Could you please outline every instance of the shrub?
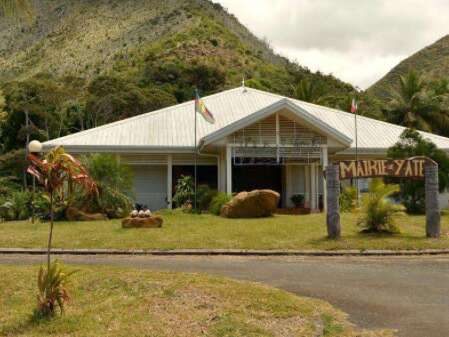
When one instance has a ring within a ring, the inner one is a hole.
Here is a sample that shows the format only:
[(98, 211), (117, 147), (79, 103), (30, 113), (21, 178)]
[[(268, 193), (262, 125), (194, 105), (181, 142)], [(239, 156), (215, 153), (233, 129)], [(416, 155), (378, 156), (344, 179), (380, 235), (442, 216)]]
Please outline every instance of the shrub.
[(357, 192), (356, 188), (352, 186), (349, 186), (343, 189), (339, 199), (341, 212), (350, 212), (354, 210), (356, 206)]
[(231, 196), (225, 193), (221, 192), (218, 192), (213, 198), (210, 204), (209, 208), (209, 212), (216, 215), (220, 215), (220, 213), (222, 206), (231, 200), (233, 198)]
[(173, 197), (173, 201), (176, 207), (181, 207), (189, 203), (193, 203), (194, 193), (194, 181), (192, 176), (181, 175), (177, 182), (175, 195)]
[(7, 220), (24, 220), (30, 217), (31, 213), (31, 193), (24, 191), (14, 191), (11, 195), (4, 199), (3, 203), (0, 206), (0, 216)]
[(304, 205), (304, 199), (305, 201), (304, 195), (300, 194), (294, 194), (290, 199), (296, 207), (303, 207)]
[(398, 228), (394, 225), (394, 215), (399, 212), (403, 211), (403, 207), (392, 202), (388, 197), (399, 191), (399, 185), (386, 185), (379, 179), (373, 179), (369, 186), (369, 191), (363, 196), (362, 203), (362, 215), (358, 221), (358, 225), (362, 228), (362, 232), (381, 232), (394, 233), (398, 232)]
[(36, 317), (50, 317), (54, 315), (57, 307), (59, 307), (61, 315), (64, 313), (64, 305), (70, 298), (66, 287), (68, 282), (69, 278), (75, 271), (70, 272), (66, 272), (57, 260), (52, 263), (48, 269), (41, 266), (39, 270), (37, 283), (38, 283), (37, 309), (35, 312)]
[(201, 211), (208, 210), (209, 207), (212, 200), (215, 196), (217, 193), (217, 191), (213, 189), (206, 185), (199, 185), (197, 188), (197, 201), (198, 207)]
[(80, 208), (92, 211), (99, 211), (106, 214), (111, 218), (118, 218), (128, 213), (132, 207), (132, 199), (133, 177), (132, 172), (128, 166), (121, 162), (116, 155), (106, 154), (92, 154), (82, 158), (83, 165), (89, 173), (92, 178), (97, 184), (99, 193), (97, 198), (86, 202), (85, 195), (79, 191), (75, 190), (77, 205)]

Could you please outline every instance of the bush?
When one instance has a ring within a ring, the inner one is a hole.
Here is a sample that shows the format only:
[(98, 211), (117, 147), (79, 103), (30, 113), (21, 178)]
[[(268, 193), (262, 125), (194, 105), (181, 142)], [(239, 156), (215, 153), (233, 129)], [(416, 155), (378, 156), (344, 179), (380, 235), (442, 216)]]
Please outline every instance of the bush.
[(221, 192), (218, 192), (213, 198), (210, 204), (209, 208), (209, 212), (216, 215), (220, 215), (220, 213), (222, 206), (231, 200), (233, 198), (231, 196), (225, 193)]
[(76, 207), (93, 212), (101, 212), (112, 218), (119, 218), (128, 213), (131, 209), (133, 204), (132, 200), (133, 178), (132, 172), (128, 166), (122, 163), (116, 155), (106, 154), (92, 154), (82, 158), (81, 161), (91, 177), (97, 184), (99, 192), (98, 199), (86, 200), (84, 193), (78, 193), (81, 191), (74, 190)]
[(29, 218), (31, 214), (31, 193), (24, 191), (16, 191), (6, 198), (5, 198), (0, 206), (0, 217), (1, 217), (7, 220), (24, 220)]
[(182, 207), (187, 204), (193, 202), (194, 194), (194, 181), (192, 176), (181, 175), (177, 182), (175, 195), (173, 197), (173, 201), (176, 207)]
[(208, 210), (208, 209), (213, 198), (216, 196), (217, 192), (216, 190), (210, 188), (209, 186), (205, 185), (199, 185), (197, 188), (197, 198), (198, 208), (202, 211)]
[(362, 228), (362, 232), (379, 232), (396, 233), (399, 231), (394, 222), (394, 215), (404, 209), (401, 205), (394, 204), (391, 200), (388, 199), (392, 194), (397, 193), (400, 189), (398, 185), (386, 185), (379, 179), (373, 179), (369, 186), (369, 191), (363, 196), (362, 203), (362, 215), (358, 221), (358, 225)]
[(41, 266), (38, 275), (38, 285), (37, 308), (35, 312), (35, 316), (40, 317), (50, 317), (54, 315), (58, 306), (62, 315), (63, 314), (65, 304), (70, 298), (66, 287), (69, 277), (75, 272), (66, 272), (60, 265), (58, 261), (52, 263), (48, 269)]
[(304, 195), (300, 194), (294, 194), (290, 199), (296, 207), (303, 207), (304, 205), (304, 199), (305, 201)]
[(356, 206), (357, 192), (356, 188), (352, 186), (350, 186), (343, 189), (339, 199), (340, 207), (340, 211), (343, 212), (350, 212), (354, 210)]

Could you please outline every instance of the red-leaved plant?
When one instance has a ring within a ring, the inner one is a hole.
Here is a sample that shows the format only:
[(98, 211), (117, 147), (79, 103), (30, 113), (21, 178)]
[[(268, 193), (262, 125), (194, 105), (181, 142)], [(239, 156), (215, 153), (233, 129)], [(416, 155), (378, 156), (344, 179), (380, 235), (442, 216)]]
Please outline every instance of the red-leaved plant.
[(34, 154), (30, 154), (28, 158), (30, 162), (27, 172), (36, 178), (38, 182), (43, 188), (48, 195), (50, 203), (49, 209), (50, 215), (50, 228), (47, 249), (47, 268), (46, 272), (41, 266), (38, 279), (39, 290), (38, 301), (38, 312), (44, 316), (54, 315), (55, 303), (59, 306), (62, 313), (64, 302), (69, 298), (64, 285), (68, 275), (57, 263), (51, 264), (51, 250), (54, 222), (54, 200), (56, 194), (62, 194), (66, 183), (69, 189), (75, 184), (79, 185), (85, 190), (86, 194), (94, 194), (98, 195), (98, 189), (96, 184), (90, 177), (88, 173), (81, 163), (71, 155), (65, 152), (64, 147), (56, 147), (47, 153), (42, 159)]

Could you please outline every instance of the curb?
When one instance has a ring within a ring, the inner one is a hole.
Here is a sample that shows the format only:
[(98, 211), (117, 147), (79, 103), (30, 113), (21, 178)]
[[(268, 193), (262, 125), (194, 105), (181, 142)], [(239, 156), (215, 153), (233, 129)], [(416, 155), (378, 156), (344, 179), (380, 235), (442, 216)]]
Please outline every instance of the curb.
[[(186, 249), (164, 250), (155, 250), (133, 249), (129, 250), (113, 249), (66, 249), (54, 248), (51, 252), (56, 255), (122, 255), (126, 256), (133, 255), (164, 256), (412, 256), (435, 255), (449, 255), (449, 249), (434, 249), (412, 250), (252, 250), (230, 249)], [(11, 255), (15, 254), (22, 255), (44, 255), (48, 252), (43, 248), (0, 248), (0, 255)]]

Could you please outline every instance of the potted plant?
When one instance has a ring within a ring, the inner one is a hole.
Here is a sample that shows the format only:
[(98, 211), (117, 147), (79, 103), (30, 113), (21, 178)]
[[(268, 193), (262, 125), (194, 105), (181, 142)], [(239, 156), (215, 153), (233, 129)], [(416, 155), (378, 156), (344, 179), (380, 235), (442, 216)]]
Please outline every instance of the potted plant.
[(291, 197), (290, 199), (297, 209), (298, 208), (303, 208), (304, 206), (304, 202), (305, 200), (304, 195), (300, 194), (296, 194), (292, 196)]

